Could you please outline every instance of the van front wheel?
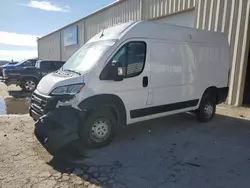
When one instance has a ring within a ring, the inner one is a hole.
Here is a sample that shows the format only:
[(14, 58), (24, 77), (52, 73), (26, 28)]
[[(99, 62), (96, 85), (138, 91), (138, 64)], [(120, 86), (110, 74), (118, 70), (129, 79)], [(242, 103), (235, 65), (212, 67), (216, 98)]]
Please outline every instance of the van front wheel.
[(216, 110), (216, 101), (215, 97), (211, 96), (205, 96), (201, 101), (200, 106), (196, 113), (196, 114), (198, 121), (203, 122), (208, 122), (210, 121), (214, 118)]
[(106, 109), (100, 109), (92, 112), (88, 115), (81, 128), (80, 129), (80, 138), (83, 144), (88, 148), (99, 148), (109, 144), (113, 139), (115, 135), (115, 128), (117, 123), (113, 115), (110, 111), (111, 110), (104, 108)]

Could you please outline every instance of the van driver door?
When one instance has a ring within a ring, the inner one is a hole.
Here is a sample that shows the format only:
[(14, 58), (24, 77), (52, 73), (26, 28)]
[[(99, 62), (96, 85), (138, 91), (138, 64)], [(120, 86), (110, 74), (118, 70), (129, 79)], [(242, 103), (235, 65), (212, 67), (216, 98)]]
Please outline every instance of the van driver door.
[(122, 65), (124, 78), (122, 81), (106, 81), (102, 83), (102, 88), (108, 92), (116, 95), (121, 98), (125, 106), (127, 115), (127, 124), (134, 123), (143, 120), (144, 116), (142, 114), (146, 107), (148, 97), (149, 87), (150, 65), (148, 61), (147, 54), (147, 41), (142, 39), (138, 40), (134, 39), (133, 40), (127, 41), (120, 45), (114, 53), (109, 61), (109, 63), (115, 62), (119, 62), (120, 65)]

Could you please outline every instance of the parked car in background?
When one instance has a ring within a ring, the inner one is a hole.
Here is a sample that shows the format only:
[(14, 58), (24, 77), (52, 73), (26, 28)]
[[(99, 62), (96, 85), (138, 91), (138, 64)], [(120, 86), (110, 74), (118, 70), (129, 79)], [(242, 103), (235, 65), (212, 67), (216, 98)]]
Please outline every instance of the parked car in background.
[(8, 64), (15, 64), (19, 62), (9, 61), (0, 60), (0, 67)]
[(16, 62), (12, 61), (14, 62), (6, 61), (0, 61), (0, 77), (2, 77), (2, 71), (3, 67), (7, 67), (7, 66), (16, 64), (19, 62)]
[[(65, 62), (64, 61), (44, 60), (38, 60), (35, 64), (35, 66), (28, 66), (26, 67), (20, 66), (16, 68), (12, 69), (7, 69), (3, 71), (3, 78), (0, 80), (3, 82), (8, 86), (14, 84), (19, 86), (26, 91), (27, 91), (31, 92), (35, 90), (38, 83), (41, 79), (44, 76), (61, 68), (62, 66)], [(29, 65), (33, 65), (31, 61)]]
[(34, 67), (36, 63), (37, 60), (39, 60), (38, 58), (34, 58), (32, 59), (26, 59), (22, 61), (18, 62), (10, 62), (4, 65), (0, 66), (0, 77), (4, 76), (3, 75), (3, 71), (10, 69), (20, 68), (25, 67)]
[(14, 65), (20, 62), (16, 62), (12, 61), (14, 62), (10, 62), (3, 66), (11, 65)]

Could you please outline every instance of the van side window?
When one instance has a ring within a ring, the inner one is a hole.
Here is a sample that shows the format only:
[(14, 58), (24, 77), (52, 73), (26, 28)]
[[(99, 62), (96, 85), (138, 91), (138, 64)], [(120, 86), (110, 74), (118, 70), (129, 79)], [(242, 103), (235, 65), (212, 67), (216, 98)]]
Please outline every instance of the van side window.
[(133, 77), (139, 75), (143, 70), (146, 58), (146, 43), (142, 42), (132, 42), (128, 44), (127, 51), (127, 62), (126, 75), (127, 79), (129, 77)]
[(136, 76), (140, 74), (143, 70), (146, 58), (146, 43), (144, 42), (130, 42), (126, 44), (114, 55), (113, 59), (112, 57), (112, 62), (116, 61), (120, 63), (125, 70), (125, 73), (124, 78), (128, 78)]
[(115, 62), (120, 62), (120, 63), (124, 68), (126, 65), (126, 56), (125, 58), (126, 54), (126, 46), (123, 46), (115, 55), (112, 59), (112, 62), (117, 61)]

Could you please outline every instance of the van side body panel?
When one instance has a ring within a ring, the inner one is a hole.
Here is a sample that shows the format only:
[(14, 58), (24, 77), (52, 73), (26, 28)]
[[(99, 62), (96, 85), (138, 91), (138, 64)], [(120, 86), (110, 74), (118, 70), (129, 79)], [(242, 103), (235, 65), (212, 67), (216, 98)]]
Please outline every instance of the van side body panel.
[[(164, 24), (157, 24), (153, 22), (138, 22), (126, 27), (125, 31), (119, 33), (115, 47), (101, 61), (106, 61), (93, 69), (89, 74), (89, 78), (84, 97), (106, 94), (110, 94), (118, 96), (123, 102), (126, 109), (126, 122), (129, 124), (160, 117), (172, 114), (196, 110), (199, 106), (200, 101), (206, 89), (210, 87), (220, 88), (224, 88), (228, 87), (229, 56), (229, 50), (227, 36), (223, 34), (197, 30), (195, 29)], [(146, 42), (147, 46), (146, 60), (143, 72), (138, 76), (130, 78), (126, 78), (121, 81), (107, 81), (99, 80), (99, 76), (106, 65), (123, 44), (131, 41), (142, 41)], [(143, 77), (148, 77), (149, 86), (145, 88), (142, 85)]]
[(179, 42), (160, 41), (152, 40), (151, 43), (151, 63), (152, 61), (151, 69), (150, 92), (152, 92), (153, 97), (151, 106), (159, 106), (163, 104), (170, 104), (187, 101), (199, 99), (201, 95), (197, 92), (198, 88), (196, 86), (196, 77), (197, 67), (195, 63), (195, 57), (194, 52), (191, 46), (187, 44)]
[(149, 96), (152, 96), (148, 100), (148, 109), (144, 109), (139, 111), (133, 111), (133, 116), (143, 114), (152, 115), (151, 118), (156, 118), (176, 113), (196, 110), (199, 106), (200, 101), (205, 91), (209, 88), (215, 88), (217, 95), (217, 103), (224, 102), (226, 98), (228, 89), (227, 85), (228, 79), (227, 75), (229, 70), (228, 63), (228, 54), (226, 45), (222, 44), (210, 45), (205, 43), (172, 41), (166, 40), (154, 40), (150, 40), (150, 56), (151, 68)]

